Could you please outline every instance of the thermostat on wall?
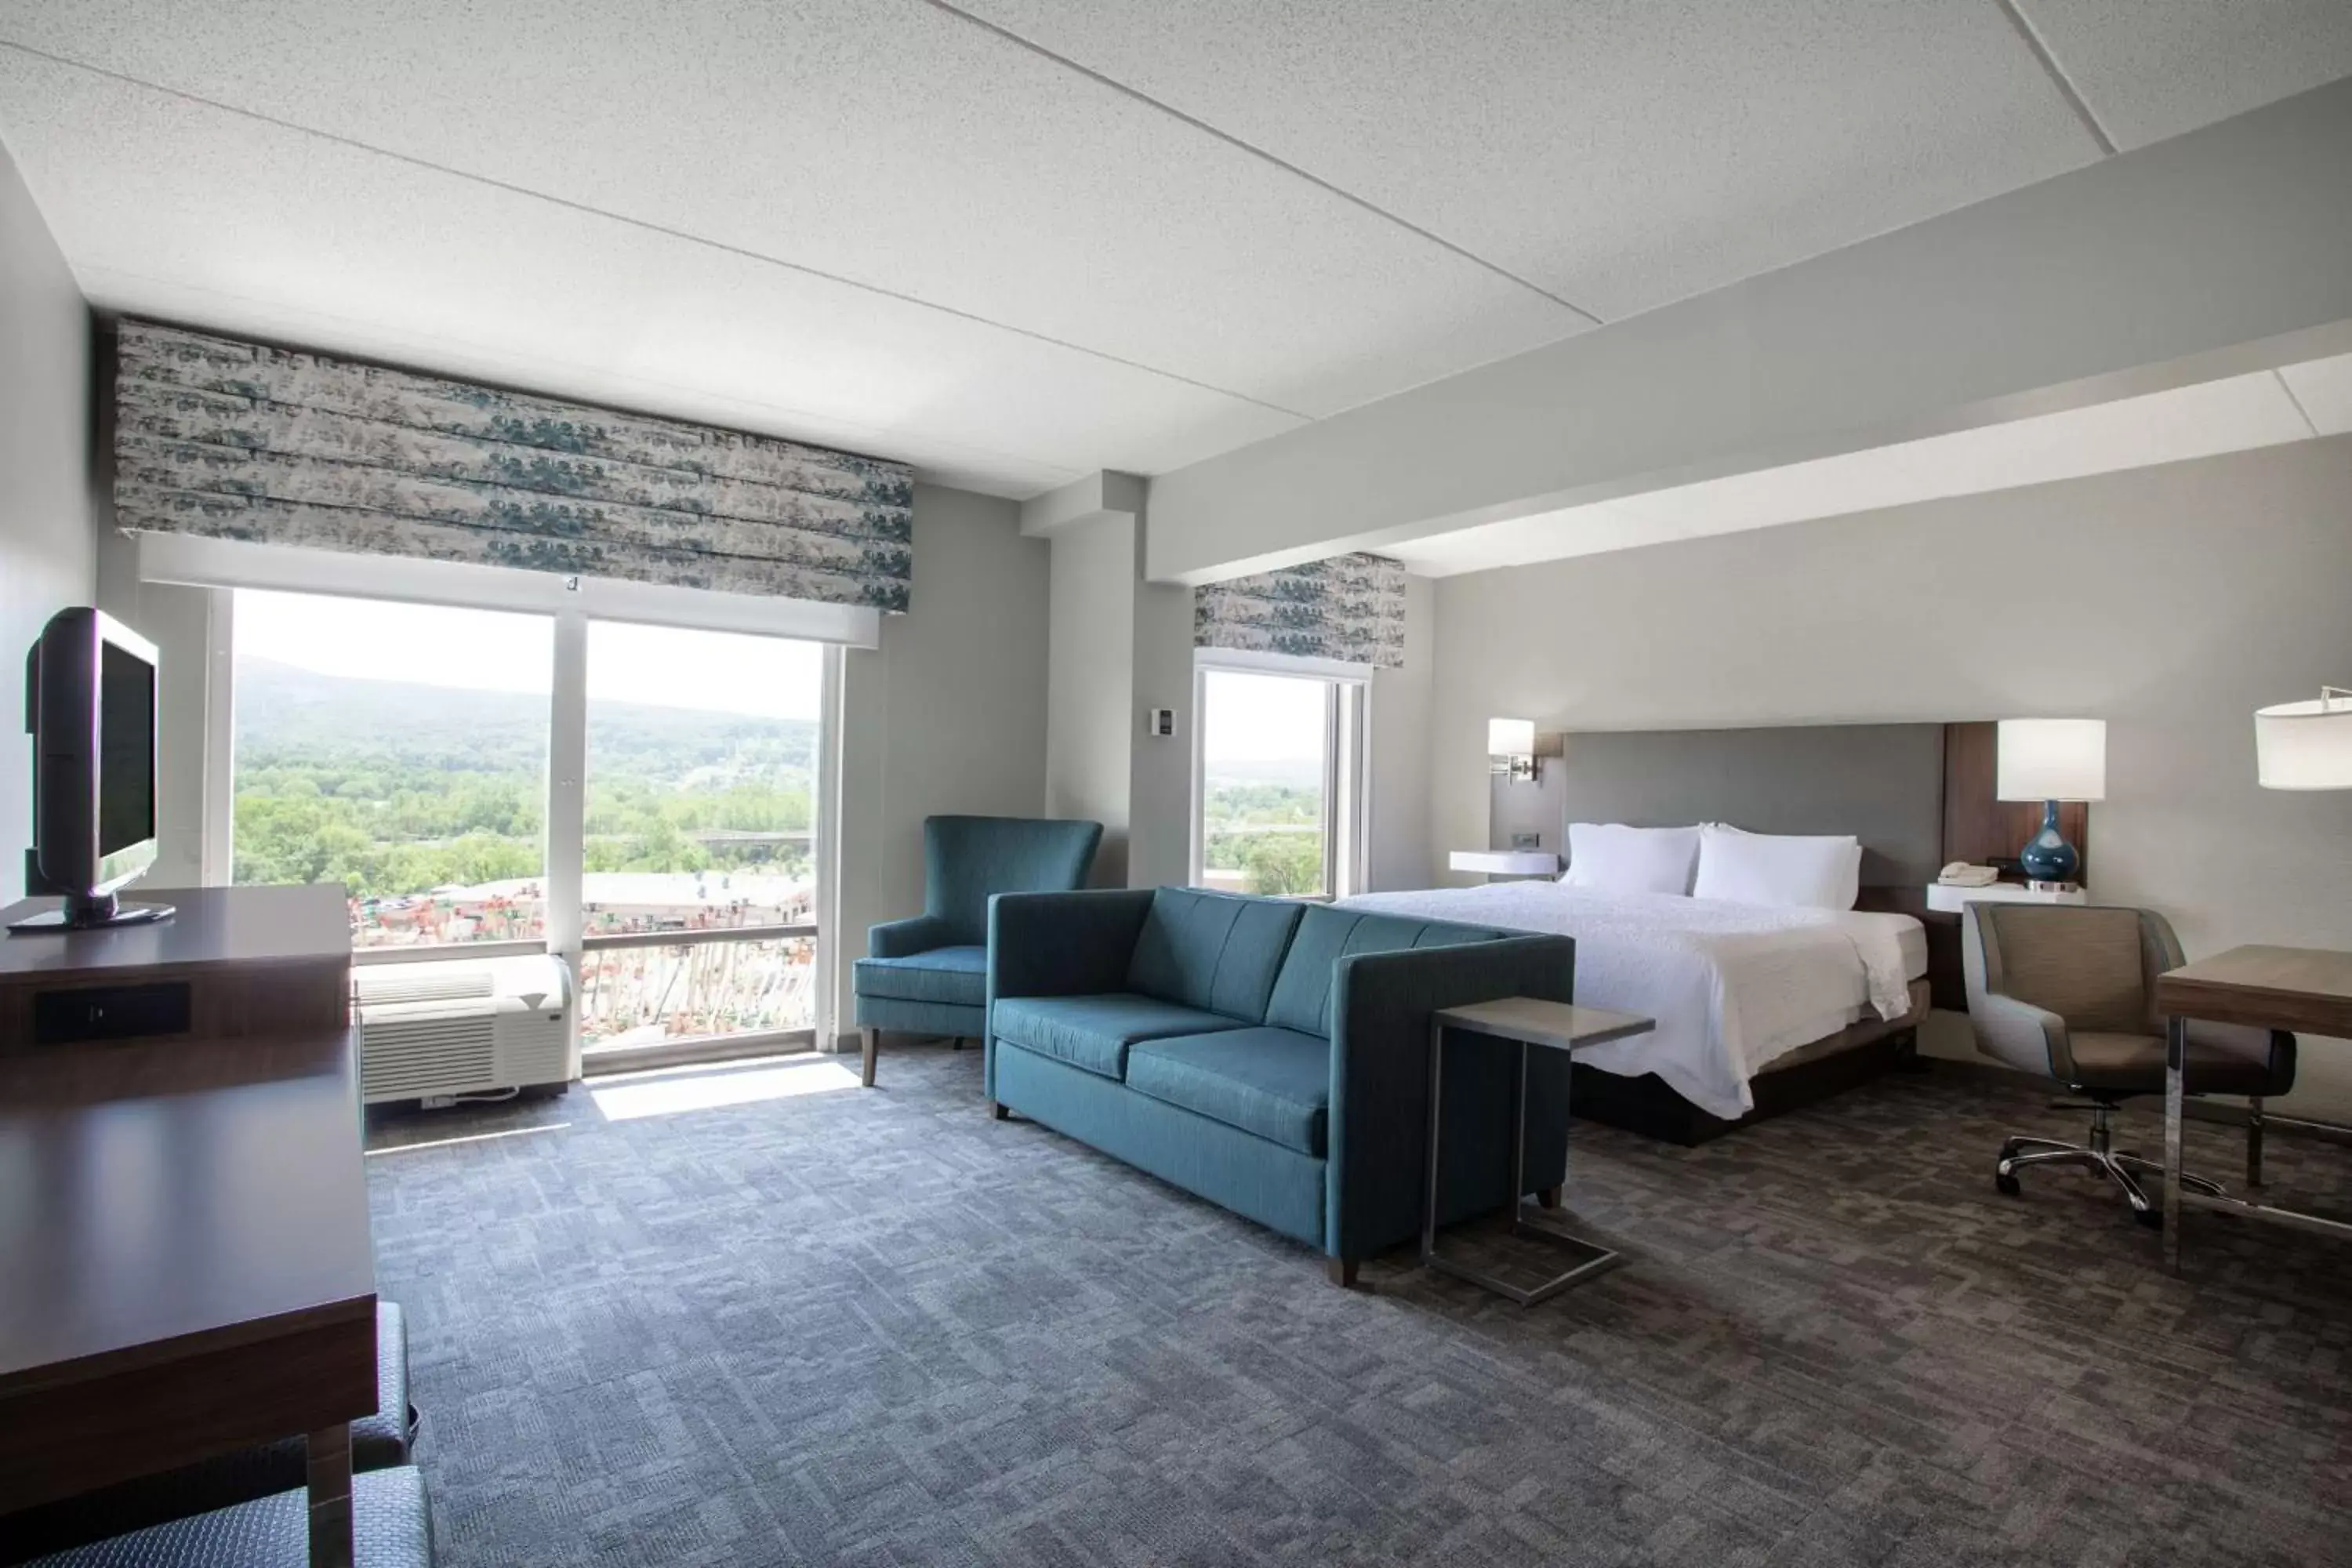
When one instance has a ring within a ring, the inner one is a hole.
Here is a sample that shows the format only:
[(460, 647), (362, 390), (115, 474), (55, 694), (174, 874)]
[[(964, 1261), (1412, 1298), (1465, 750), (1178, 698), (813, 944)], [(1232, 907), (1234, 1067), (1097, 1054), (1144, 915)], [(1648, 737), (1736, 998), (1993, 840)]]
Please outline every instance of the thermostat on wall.
[(1175, 714), (1171, 708), (1156, 708), (1148, 710), (1147, 734), (1155, 737), (1172, 737), (1175, 733)]

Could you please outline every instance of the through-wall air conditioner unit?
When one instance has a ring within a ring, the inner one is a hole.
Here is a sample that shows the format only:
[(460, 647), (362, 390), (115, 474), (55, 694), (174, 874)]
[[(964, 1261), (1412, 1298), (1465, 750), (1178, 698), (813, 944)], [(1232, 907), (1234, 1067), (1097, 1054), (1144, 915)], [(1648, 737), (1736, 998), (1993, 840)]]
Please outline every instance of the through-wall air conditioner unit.
[(368, 964), (354, 969), (363, 1101), (432, 1100), (567, 1083), (578, 1075), (572, 1019), (572, 988), (569, 967), (559, 956), (527, 956)]

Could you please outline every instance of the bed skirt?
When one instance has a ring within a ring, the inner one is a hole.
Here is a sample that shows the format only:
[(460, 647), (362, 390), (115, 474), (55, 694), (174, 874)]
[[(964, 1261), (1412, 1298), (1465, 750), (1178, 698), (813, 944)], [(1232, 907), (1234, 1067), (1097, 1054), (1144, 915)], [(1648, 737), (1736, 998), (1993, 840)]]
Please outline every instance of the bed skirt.
[(1914, 1058), (1917, 1026), (1929, 1006), (1928, 983), (1923, 978), (1909, 983), (1911, 1007), (1894, 1020), (1869, 1018), (1790, 1051), (1766, 1066), (1749, 1081), (1754, 1108), (1735, 1121), (1719, 1118), (1693, 1104), (1654, 1075), (1629, 1078), (1579, 1065), (1572, 1069), (1571, 1103), (1572, 1114), (1665, 1142), (1693, 1147), (1759, 1121), (1802, 1108), (1874, 1079)]

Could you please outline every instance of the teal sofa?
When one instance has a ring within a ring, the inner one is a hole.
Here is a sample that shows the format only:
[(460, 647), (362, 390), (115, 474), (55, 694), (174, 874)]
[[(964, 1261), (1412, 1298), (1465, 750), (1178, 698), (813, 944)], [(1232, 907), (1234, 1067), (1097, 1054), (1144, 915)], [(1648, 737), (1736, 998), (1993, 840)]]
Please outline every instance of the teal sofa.
[[(992, 1112), (1024, 1115), (1324, 1252), (1334, 1281), (1349, 1286), (1363, 1258), (1419, 1235), (1424, 1198), (1433, 1010), (1514, 995), (1570, 999), (1573, 942), (1286, 901), (1164, 888), (998, 896), (990, 904), (985, 1079)], [(1475, 1036), (1449, 1042), (1443, 1093), (1443, 1224), (1500, 1207), (1509, 1201), (1510, 1104), (1517, 1048)], [(1528, 1068), (1528, 1190), (1553, 1195), (1565, 1177), (1568, 1060), (1538, 1050)]]
[(938, 815), (925, 819), (925, 911), (919, 916), (873, 925), (868, 931), (868, 954), (853, 967), (854, 1019), (861, 1033), (862, 1083), (873, 1088), (879, 1048), (885, 1030), (974, 1039), (984, 1032), (989, 898), (1000, 892), (1078, 889), (1088, 879), (1104, 828), (1096, 821)]

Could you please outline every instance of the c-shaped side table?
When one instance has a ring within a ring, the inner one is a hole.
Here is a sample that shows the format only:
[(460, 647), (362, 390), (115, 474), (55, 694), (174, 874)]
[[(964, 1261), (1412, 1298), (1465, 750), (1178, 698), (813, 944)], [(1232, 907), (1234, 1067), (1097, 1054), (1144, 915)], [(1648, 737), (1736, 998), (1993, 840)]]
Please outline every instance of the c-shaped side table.
[[(1501, 1294), (1526, 1308), (1610, 1269), (1624, 1260), (1621, 1254), (1540, 1223), (1531, 1223), (1524, 1208), (1528, 1052), (1532, 1046), (1569, 1052), (1647, 1032), (1656, 1026), (1654, 1018), (1529, 997), (1516, 997), (1436, 1011), (1432, 1015), (1430, 1119), (1421, 1259), (1423, 1264)], [(1450, 1029), (1515, 1042), (1520, 1047), (1511, 1103), (1513, 1234), (1563, 1247), (1582, 1258), (1575, 1267), (1531, 1288), (1518, 1287), (1436, 1252), (1443, 1069), (1446, 1033)]]

